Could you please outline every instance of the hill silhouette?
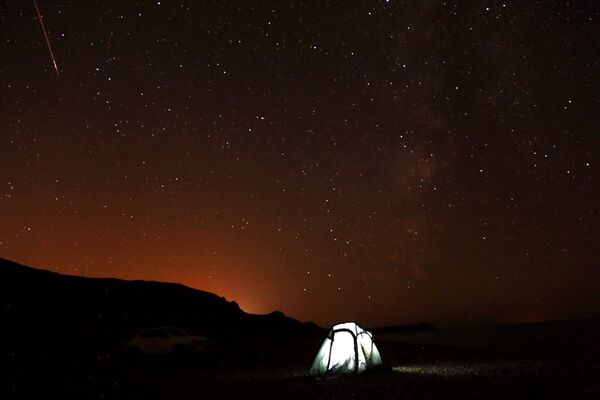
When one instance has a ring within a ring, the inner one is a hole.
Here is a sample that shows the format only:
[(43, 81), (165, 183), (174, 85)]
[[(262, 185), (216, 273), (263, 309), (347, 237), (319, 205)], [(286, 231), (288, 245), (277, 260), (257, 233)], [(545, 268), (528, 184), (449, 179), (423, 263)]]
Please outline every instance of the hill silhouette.
[(247, 314), (239, 308), (238, 304), (212, 293), (187, 287), (181, 284), (136, 280), (132, 281), (110, 278), (90, 278), (66, 275), (30, 267), (0, 258), (0, 301), (3, 306), (0, 312), (0, 320), (26, 328), (49, 327), (84, 326), (115, 327), (133, 329), (158, 325), (175, 325), (210, 332), (221, 332), (243, 328), (248, 331), (285, 330), (317, 327), (311, 323), (302, 323), (279, 312), (263, 315)]
[(437, 331), (438, 329), (432, 324), (428, 322), (421, 322), (423, 323), (400, 325), (393, 325), (374, 327), (370, 328), (370, 331), (376, 334), (391, 333), (403, 333), (418, 332)]

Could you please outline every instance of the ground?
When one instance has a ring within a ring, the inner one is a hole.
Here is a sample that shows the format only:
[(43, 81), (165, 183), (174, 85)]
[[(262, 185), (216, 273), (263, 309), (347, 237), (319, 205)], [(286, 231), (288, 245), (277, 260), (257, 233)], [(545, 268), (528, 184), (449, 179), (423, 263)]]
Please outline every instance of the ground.
[[(383, 335), (377, 343), (385, 362), (390, 368), (387, 372), (324, 380), (305, 377), (306, 372), (323, 338), (313, 334), (296, 334), (271, 337), (263, 335), (222, 344), (213, 354), (174, 360), (169, 357), (147, 358), (135, 361), (127, 360), (118, 353), (98, 353), (94, 362), (75, 361), (67, 357), (41, 360), (35, 365), (19, 365), (9, 388), (13, 395), (24, 397), (37, 394), (60, 393), (63, 398), (184, 399), (230, 399), (251, 398), (274, 399), (456, 399), (474, 398), (497, 399), (543, 398), (600, 399), (600, 363), (592, 329), (562, 336), (561, 329), (543, 333), (546, 343), (530, 331), (526, 332), (526, 337), (537, 342), (526, 345), (518, 333), (507, 333), (498, 327), (482, 331), (470, 330), (419, 334)], [(516, 344), (511, 349), (501, 337), (505, 337)], [(582, 337), (593, 340), (587, 347)], [(486, 335), (494, 339), (486, 342)]]

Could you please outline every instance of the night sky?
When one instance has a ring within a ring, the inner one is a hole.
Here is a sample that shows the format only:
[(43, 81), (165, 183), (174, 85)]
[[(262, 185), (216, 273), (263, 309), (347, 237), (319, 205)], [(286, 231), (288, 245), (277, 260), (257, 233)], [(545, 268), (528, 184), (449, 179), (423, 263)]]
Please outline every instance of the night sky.
[(528, 1), (509, 2), (361, 1), (38, 1), (59, 71), (57, 76), (32, 1), (1, 1), (0, 12), (0, 257), (69, 274), (178, 282), (225, 296), (250, 312), (281, 310), (294, 317), (323, 324), (350, 319), (369, 325), (428, 321), (444, 326), (596, 316), (600, 314), (600, 202), (599, 198), (600, 14), (596, 2)]

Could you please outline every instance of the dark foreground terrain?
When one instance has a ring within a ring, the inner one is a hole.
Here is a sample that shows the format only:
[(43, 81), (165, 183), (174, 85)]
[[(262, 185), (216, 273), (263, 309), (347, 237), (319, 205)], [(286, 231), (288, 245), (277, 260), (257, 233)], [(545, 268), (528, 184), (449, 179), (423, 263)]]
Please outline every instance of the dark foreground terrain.
[[(233, 303), (213, 294), (173, 284), (74, 277), (33, 269), (0, 258), (0, 399), (21, 398), (94, 399), (432, 399), (535, 399), (539, 398), (600, 399), (600, 319), (486, 327), (449, 331), (437, 331), (430, 325), (422, 333), (400, 327), (383, 327), (376, 331), (375, 340), (389, 371), (321, 381), (304, 376), (326, 333), (314, 324), (298, 322), (278, 312), (262, 316), (246, 314)], [(209, 338), (212, 346), (202, 355), (125, 358), (125, 344), (141, 327), (174, 325)]]
[[(521, 331), (530, 338), (532, 325), (487, 328), (486, 333), (512, 331), (508, 338), (518, 344), (507, 352), (507, 344), (496, 338), (485, 350), (457, 344), (457, 336), (481, 335), (479, 330), (424, 333), (426, 345), (415, 344), (419, 334), (409, 334), (406, 339), (413, 343), (402, 343), (402, 335), (377, 342), (385, 361), (392, 369), (388, 372), (354, 377), (320, 380), (304, 377), (322, 338), (315, 334), (293, 334), (276, 337), (263, 335), (245, 337), (242, 331), (238, 340), (217, 343), (212, 354), (181, 359), (166, 357), (149, 357), (134, 361), (128, 360), (119, 352), (99, 354), (93, 359), (82, 359), (75, 354), (55, 354), (37, 358), (34, 352), (25, 359), (13, 355), (8, 389), (12, 396), (26, 398), (41, 396), (81, 399), (235, 399), (246, 398), (291, 399), (451, 399), (456, 398), (515, 399), (528, 398), (600, 399), (600, 366), (597, 340), (587, 348), (580, 337), (592, 337), (591, 332), (599, 333), (600, 321), (594, 320), (558, 323), (540, 330), (547, 332), (544, 351), (532, 344), (533, 352), (516, 339)], [(454, 344), (442, 346), (433, 344), (435, 334), (441, 343), (453, 336)]]

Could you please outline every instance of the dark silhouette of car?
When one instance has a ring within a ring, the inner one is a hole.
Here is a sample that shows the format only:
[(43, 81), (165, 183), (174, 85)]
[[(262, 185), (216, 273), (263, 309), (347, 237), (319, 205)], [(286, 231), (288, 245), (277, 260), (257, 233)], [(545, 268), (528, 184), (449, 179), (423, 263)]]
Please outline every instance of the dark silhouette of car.
[(157, 327), (155, 328), (141, 330), (126, 344), (126, 353), (130, 356), (167, 354), (180, 355), (189, 354), (200, 351), (207, 346), (208, 342), (206, 338), (202, 336), (193, 336), (176, 327)]

